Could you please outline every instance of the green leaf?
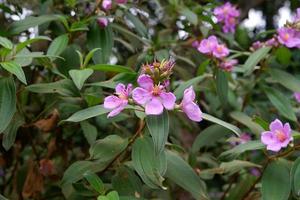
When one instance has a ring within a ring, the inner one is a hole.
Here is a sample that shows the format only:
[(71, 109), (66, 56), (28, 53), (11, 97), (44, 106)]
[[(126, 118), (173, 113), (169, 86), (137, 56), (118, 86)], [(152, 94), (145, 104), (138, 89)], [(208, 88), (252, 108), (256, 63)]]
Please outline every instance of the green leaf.
[(9, 199), (0, 194), (0, 200), (9, 200)]
[(280, 92), (279, 91), (272, 88), (265, 88), (264, 90), (267, 96), (271, 102), (282, 115), (288, 119), (293, 121), (296, 122), (297, 120), (297, 118), (294, 111), (289, 99)]
[(104, 196), (99, 196), (98, 195), (97, 200), (110, 200), (108, 197)]
[(20, 114), (16, 113), (8, 126), (4, 131), (3, 134), (2, 145), (7, 152), (12, 146), (14, 144), (17, 132), (20, 126), (24, 124), (24, 119)]
[(31, 16), (27, 17), (23, 20), (13, 22), (9, 30), (11, 34), (17, 34), (21, 32), (25, 31), (32, 27), (38, 26), (45, 23), (56, 20), (60, 20), (60, 17), (57, 15), (40, 15), (42, 16), (35, 17)]
[(176, 154), (170, 151), (167, 151), (166, 155), (167, 155), (167, 163), (168, 169), (167, 167), (166, 177), (187, 191), (191, 193), (194, 198), (198, 200), (203, 200), (208, 199), (206, 191), (206, 187), (205, 184), (188, 164), (180, 157)]
[(126, 139), (124, 139), (117, 135), (110, 135), (102, 139), (98, 140), (91, 146), (89, 150), (90, 156), (91, 159), (96, 160), (98, 159), (104, 162), (111, 160), (111, 158), (116, 156), (122, 152), (127, 146), (128, 144), (128, 140)]
[(132, 69), (125, 66), (116, 65), (102, 64), (96, 64), (98, 65), (88, 66), (88, 68), (98, 71), (111, 72), (123, 73), (124, 72), (132, 73), (133, 71)]
[(142, 193), (142, 183), (138, 176), (129, 168), (124, 166), (121, 166), (121, 167), (117, 169), (117, 172), (114, 177), (113, 175), (112, 182), (113, 189), (115, 189), (120, 195), (131, 196), (135, 196), (137, 192), (140, 196)]
[(90, 107), (79, 111), (70, 116), (69, 118), (64, 121), (74, 122), (78, 122), (83, 121), (90, 118), (101, 115), (105, 114), (109, 112), (109, 110), (108, 110), (103, 107), (103, 105), (99, 105), (91, 107)]
[(299, 157), (294, 161), (291, 171), (292, 187), (293, 192), (296, 197), (300, 197), (300, 157)]
[(204, 113), (202, 113), (202, 118), (208, 121), (210, 121), (214, 123), (218, 124), (230, 130), (232, 130), (238, 137), (241, 133), (241, 130), (237, 127), (224, 121), (217, 118), (208, 114)]
[(165, 145), (166, 141), (167, 142), (169, 131), (169, 121), (168, 112), (164, 110), (163, 114), (159, 115), (149, 115), (146, 117), (146, 121), (148, 129), (152, 137), (152, 138), (154, 145), (155, 153), (158, 154), (159, 154), (164, 151)]
[(81, 67), (85, 68), (88, 64), (90, 60), (90, 58), (91, 60), (95, 52), (101, 50), (100, 48), (96, 48), (92, 50), (87, 54), (83, 63), (83, 66)]
[(232, 118), (246, 126), (254, 133), (258, 135), (260, 135), (264, 130), (261, 126), (254, 122), (253, 121), (249, 116), (243, 113), (238, 111), (233, 111), (235, 112), (231, 112), (230, 115)]
[(146, 27), (141, 21), (140, 19), (128, 12), (125, 15), (129, 21), (130, 20), (133, 23), (135, 31), (141, 36), (147, 38), (148, 34), (148, 31)]
[(160, 188), (165, 189), (165, 188), (162, 183), (164, 180), (163, 176), (166, 170), (167, 164), (166, 159), (165, 152), (163, 152), (159, 154), (155, 154), (154, 147), (152, 140), (148, 137), (146, 136), (142, 138), (138, 138), (133, 145), (132, 152), (132, 157), (133, 165), (136, 171), (142, 179), (144, 182), (146, 184), (151, 188), (155, 189)]
[(285, 65), (289, 64), (292, 57), (292, 53), (291, 52), (288, 48), (284, 47), (280, 47), (276, 50), (275, 54), (277, 59), (280, 63)]
[(56, 81), (58, 82), (46, 83), (34, 84), (26, 87), (27, 90), (31, 92), (40, 93), (57, 93), (64, 96), (79, 96), (78, 91), (71, 80), (67, 79), (62, 79), (64, 80)]
[(69, 74), (77, 88), (78, 88), (80, 91), (83, 86), (85, 81), (92, 75), (94, 71), (91, 69), (83, 69), (81, 70), (71, 70), (70, 69)]
[(186, 16), (188, 21), (192, 23), (192, 24), (196, 26), (198, 23), (198, 18), (196, 14), (188, 8), (186, 7), (183, 8), (179, 10), (180, 14)]
[(265, 145), (261, 143), (262, 142), (258, 140), (254, 140), (243, 144), (238, 145), (231, 149), (224, 152), (219, 156), (222, 158), (226, 158), (230, 159), (231, 158), (235, 158), (239, 156), (241, 154), (247, 151), (254, 150), (264, 149), (265, 147)]
[(7, 38), (3, 37), (0, 36), (0, 45), (7, 49), (12, 49), (13, 47), (13, 43), (9, 40)]
[(274, 69), (270, 69), (270, 71), (269, 71), (273, 79), (278, 83), (290, 90), (296, 92), (300, 92), (300, 86), (299, 88), (300, 82), (300, 80), (298, 79), (294, 76), (293, 75), (282, 70)]
[(226, 106), (228, 94), (228, 82), (227, 77), (225, 72), (219, 69), (218, 68), (216, 75), (216, 83), (218, 96), (223, 105), (224, 103)]
[(271, 47), (263, 47), (257, 50), (249, 56), (245, 63), (243, 67), (245, 71), (245, 75), (247, 76), (251, 74), (254, 71), (256, 66), (262, 59), (266, 57), (268, 53), (271, 49)]
[(116, 191), (112, 191), (110, 192), (105, 196), (107, 196), (109, 200), (119, 200), (119, 196), (117, 192)]
[(192, 146), (192, 152), (195, 153), (199, 151), (200, 149), (204, 147), (213, 145), (215, 143), (220, 139), (233, 133), (232, 131), (222, 126), (216, 124), (211, 126), (210, 126), (202, 131), (196, 138)]
[(262, 185), (261, 192), (262, 190), (262, 200), (288, 200), (290, 194), (291, 188), (290, 173), (288, 168), (283, 162), (279, 160), (269, 163), (263, 174), (261, 183)]
[(87, 46), (90, 51), (96, 48), (100, 48), (101, 50), (94, 53), (93, 58), (94, 63), (97, 64), (101, 64), (108, 63), (110, 56), (112, 52), (113, 42), (113, 33), (111, 27), (109, 26), (103, 29), (99, 28), (98, 24), (95, 21), (91, 27), (87, 34)]
[(4, 69), (13, 74), (22, 82), (27, 85), (27, 83), (25, 75), (23, 70), (21, 66), (17, 63), (13, 61), (9, 61), (11, 62), (4, 62), (0, 63), (0, 64)]
[(37, 37), (30, 39), (27, 40), (18, 44), (17, 43), (16, 50), (17, 54), (19, 52), (26, 47), (26, 46), (31, 44), (40, 40), (46, 40), (51, 41), (51, 38), (50, 38), (46, 36), (37, 36)]
[(85, 137), (90, 145), (92, 145), (95, 141), (97, 137), (98, 133), (97, 128), (93, 125), (91, 124), (87, 121), (82, 121), (81, 123), (80, 121), (81, 128)]
[(212, 75), (205, 74), (204, 75), (198, 76), (185, 82), (180, 84), (179, 87), (176, 88), (174, 92), (174, 96), (175, 95), (177, 99), (179, 99), (183, 97), (183, 93), (185, 89), (192, 85), (195, 85), (200, 82), (206, 78), (211, 76)]
[(16, 87), (14, 81), (12, 77), (7, 78), (2, 77), (1, 79), (0, 77), (0, 118), (1, 116), (0, 125), (0, 133), (1, 133), (6, 129), (13, 117), (16, 110)]
[[(59, 56), (66, 48), (68, 44), (69, 40), (69, 39), (67, 34), (63, 34), (65, 35), (61, 35), (54, 39), (50, 45), (47, 51), (47, 55), (52, 56)], [(52, 62), (55, 58), (51, 58)]]
[(93, 188), (96, 191), (100, 194), (103, 194), (105, 191), (104, 185), (102, 181), (95, 173), (90, 171), (86, 171), (83, 175), (84, 177), (89, 183)]

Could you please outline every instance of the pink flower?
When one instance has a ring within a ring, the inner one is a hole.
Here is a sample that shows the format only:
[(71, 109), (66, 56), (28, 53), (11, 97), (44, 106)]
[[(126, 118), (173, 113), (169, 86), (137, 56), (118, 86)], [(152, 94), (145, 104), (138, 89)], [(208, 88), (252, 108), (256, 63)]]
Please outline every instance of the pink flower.
[(224, 33), (233, 32), (235, 31), (235, 28), (238, 22), (238, 17), (240, 16), (240, 12), (235, 6), (228, 2), (223, 5), (215, 8), (214, 10), (214, 14), (216, 17), (218, 22), (223, 24), (223, 26), (222, 28)]
[(296, 15), (294, 21), (296, 22), (300, 20), (300, 8), (297, 8), (296, 11)]
[(217, 40), (216, 36), (213, 35), (211, 36), (206, 39), (201, 40), (201, 41), (197, 49), (200, 52), (204, 54), (212, 54), (213, 51), (218, 44), (218, 40)]
[(127, 88), (124, 84), (119, 83), (116, 87), (115, 92), (116, 95), (111, 95), (105, 98), (104, 103), (104, 108), (113, 110), (108, 114), (108, 117), (113, 117), (117, 115), (126, 107), (128, 103), (128, 99), (130, 94), (132, 90), (132, 84), (128, 84)]
[(229, 51), (227, 47), (226, 46), (222, 44), (217, 44), (219, 45), (216, 45), (212, 52), (213, 56), (215, 56), (217, 58), (223, 58), (227, 56), (228, 54), (229, 56)]
[(269, 46), (274, 47), (278, 46), (278, 42), (274, 37), (270, 39), (265, 42), (266, 46)]
[(300, 92), (295, 92), (294, 95), (295, 98), (298, 103), (300, 103)]
[(258, 41), (257, 41), (252, 44), (252, 48), (255, 50), (260, 49), (262, 47), (263, 47), (264, 44), (262, 42)]
[(185, 89), (183, 99), (180, 105), (182, 110), (187, 116), (190, 120), (194, 121), (199, 122), (202, 120), (202, 113), (198, 105), (194, 102), (195, 100), (195, 93), (193, 89), (193, 86), (188, 87), (190, 88)]
[(286, 147), (287, 147), (289, 143), (293, 140), (291, 133), (291, 129), (289, 123), (285, 123), (284, 126), (281, 121), (277, 119), (271, 123), (269, 127), (270, 129), (270, 131), (266, 131), (262, 133), (261, 138), (262, 143), (266, 145), (267, 145), (267, 149), (272, 151), (276, 152), (280, 151), (281, 148)]
[(235, 59), (231, 59), (233, 60), (226, 60), (222, 62), (221, 61), (220, 68), (221, 68), (226, 71), (232, 71), (233, 67), (239, 62)]
[(97, 20), (98, 25), (102, 28), (105, 28), (108, 24), (109, 22), (107, 18), (105, 17), (99, 17)]
[(112, 0), (103, 0), (102, 3), (102, 8), (106, 11), (110, 10), (112, 7)]
[(127, 0), (116, 0), (116, 3), (119, 4), (126, 4), (127, 2)]
[(300, 48), (300, 31), (298, 31), (292, 28), (288, 28), (284, 27), (277, 30), (278, 36), (278, 41), (282, 44), (289, 48), (297, 47)]
[(145, 111), (146, 115), (160, 115), (163, 111), (164, 108), (168, 110), (170, 110), (174, 109), (176, 98), (174, 94), (170, 92), (166, 92), (164, 86), (160, 85), (155, 85), (152, 79), (149, 75), (145, 74), (141, 74), (143, 75), (140, 75), (137, 81), (140, 87), (135, 88), (132, 93), (132, 96), (135, 102), (145, 107)]

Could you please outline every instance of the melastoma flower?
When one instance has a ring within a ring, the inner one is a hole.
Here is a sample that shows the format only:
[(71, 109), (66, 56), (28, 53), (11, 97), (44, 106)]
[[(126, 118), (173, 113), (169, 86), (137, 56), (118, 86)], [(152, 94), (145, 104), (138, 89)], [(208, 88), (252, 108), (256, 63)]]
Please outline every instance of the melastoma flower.
[(289, 123), (285, 123), (284, 126), (281, 121), (277, 119), (276, 119), (269, 125), (270, 130), (268, 131), (263, 132), (261, 136), (261, 140), (263, 144), (267, 145), (267, 149), (272, 151), (276, 152), (280, 151), (281, 148), (287, 147), (289, 143), (293, 140), (291, 133), (291, 129)]
[(300, 48), (300, 31), (298, 31), (292, 28), (291, 28), (284, 27), (277, 30), (278, 36), (278, 41), (282, 44), (289, 48), (297, 47)]
[(99, 17), (97, 20), (98, 25), (102, 28), (105, 28), (108, 24), (109, 22), (107, 18), (105, 17)]
[(240, 12), (235, 6), (228, 2), (223, 5), (215, 8), (213, 13), (217, 19), (217, 21), (222, 23), (223, 25), (223, 31), (226, 33), (235, 31), (235, 26), (236, 26), (238, 22), (238, 17), (240, 16)]
[(206, 39), (201, 40), (200, 44), (198, 46), (197, 50), (202, 53), (205, 54), (212, 54), (213, 51), (218, 44), (218, 41), (216, 36), (213, 35), (211, 36)]
[(296, 101), (300, 103), (300, 92), (296, 92), (295, 91), (294, 96), (296, 100)]
[(102, 3), (102, 8), (106, 11), (110, 10), (112, 7), (112, 0), (103, 0)]
[(145, 111), (146, 115), (160, 115), (163, 111), (164, 108), (168, 110), (170, 110), (174, 109), (176, 98), (174, 94), (170, 92), (166, 92), (164, 86), (162, 85), (155, 85), (152, 79), (149, 75), (145, 74), (141, 74), (143, 75), (140, 75), (137, 81), (140, 87), (135, 88), (132, 93), (132, 97), (136, 103), (137, 103), (145, 107)]
[(193, 89), (193, 86), (188, 87), (190, 88), (185, 89), (183, 99), (180, 105), (180, 106), (182, 110), (187, 116), (190, 120), (194, 121), (199, 122), (202, 120), (202, 113), (199, 107), (195, 102), (195, 93)]
[(116, 86), (115, 93), (117, 95), (111, 95), (105, 98), (104, 103), (104, 108), (113, 110), (108, 114), (108, 117), (113, 117), (117, 115), (126, 107), (128, 103), (128, 99), (132, 90), (132, 84), (128, 84), (127, 88), (124, 84), (121, 84), (121, 83)]
[(226, 46), (222, 44), (217, 44), (219, 45), (216, 45), (212, 52), (213, 56), (217, 58), (223, 58), (227, 56), (228, 54), (229, 56), (229, 51), (227, 47)]
[(231, 59), (233, 60), (226, 60), (222, 62), (221, 63), (219, 66), (221, 68), (226, 71), (232, 71), (233, 67), (239, 62), (235, 59)]

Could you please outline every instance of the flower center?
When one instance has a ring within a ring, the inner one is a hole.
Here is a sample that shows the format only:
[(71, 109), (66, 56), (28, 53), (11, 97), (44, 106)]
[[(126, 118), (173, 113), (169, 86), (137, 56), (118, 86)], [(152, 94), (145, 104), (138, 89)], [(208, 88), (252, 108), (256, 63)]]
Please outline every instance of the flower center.
[(290, 37), (288, 33), (285, 33), (283, 39), (284, 37), (284, 39), (286, 42), (289, 38)]
[(153, 87), (152, 93), (154, 96), (158, 96), (161, 92), (161, 88), (157, 85)]
[(217, 52), (220, 53), (222, 53), (223, 49), (222, 46), (218, 46), (217, 48)]
[(126, 95), (122, 93), (120, 94), (118, 94), (118, 96), (120, 99), (127, 100), (128, 99), (127, 95)]
[(280, 142), (284, 142), (287, 138), (287, 136), (283, 133), (284, 132), (280, 130), (276, 130), (275, 133), (277, 138)]

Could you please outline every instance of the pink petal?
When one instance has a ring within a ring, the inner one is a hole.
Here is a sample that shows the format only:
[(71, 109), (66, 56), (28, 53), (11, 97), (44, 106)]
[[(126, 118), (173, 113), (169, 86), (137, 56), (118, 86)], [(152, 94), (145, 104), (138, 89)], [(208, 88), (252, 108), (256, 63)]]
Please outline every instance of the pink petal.
[(283, 128), (283, 132), (287, 135), (288, 139), (291, 135), (290, 132), (291, 134), (291, 128), (289, 123), (285, 123)]
[(194, 121), (199, 122), (202, 120), (202, 113), (199, 107), (196, 103), (192, 102), (188, 102), (190, 103), (185, 103), (182, 105), (182, 109), (188, 117), (190, 119)]
[(107, 118), (113, 117), (117, 115), (123, 110), (124, 110), (124, 109), (128, 103), (126, 100), (121, 103), (123, 104), (121, 104), (116, 108), (111, 111), (108, 115), (107, 117), (109, 117)]
[(149, 91), (151, 91), (154, 85), (152, 78), (149, 75), (143, 74), (139, 76), (137, 81), (140, 87), (141, 87)]
[(107, 97), (104, 99), (104, 108), (109, 109), (114, 109), (120, 105), (122, 104), (122, 99), (121, 99), (116, 96), (112, 95)]
[(168, 110), (170, 110), (174, 109), (176, 98), (174, 94), (170, 92), (166, 93), (167, 92), (162, 92), (160, 95), (160, 97), (162, 101), (163, 106)]
[(145, 107), (145, 111), (146, 115), (160, 115), (163, 111), (163, 106), (159, 99), (157, 97), (153, 97), (146, 105)]
[(275, 143), (267, 145), (267, 150), (270, 150), (276, 152), (280, 151), (281, 147), (280, 143)]
[(277, 130), (282, 130), (283, 129), (283, 125), (281, 121), (279, 119), (275, 119), (270, 125), (269, 127), (272, 132), (273, 132)]
[(124, 94), (126, 87), (124, 84), (121, 83), (117, 84), (117, 85), (115, 89), (116, 93), (119, 94)]
[(277, 140), (275, 136), (274, 138), (273, 132), (269, 131), (266, 131), (262, 133), (261, 136), (261, 142), (266, 145), (273, 144), (277, 142)]
[(188, 87), (190, 88), (185, 89), (183, 98), (183, 102), (193, 102), (195, 99), (195, 93), (193, 89), (193, 86)]
[(143, 105), (150, 100), (152, 96), (151, 92), (148, 91), (142, 88), (138, 87), (136, 88), (132, 91), (132, 97), (135, 102), (141, 105)]
[(133, 87), (132, 84), (128, 84), (127, 86), (126, 93), (128, 97), (132, 91)]

